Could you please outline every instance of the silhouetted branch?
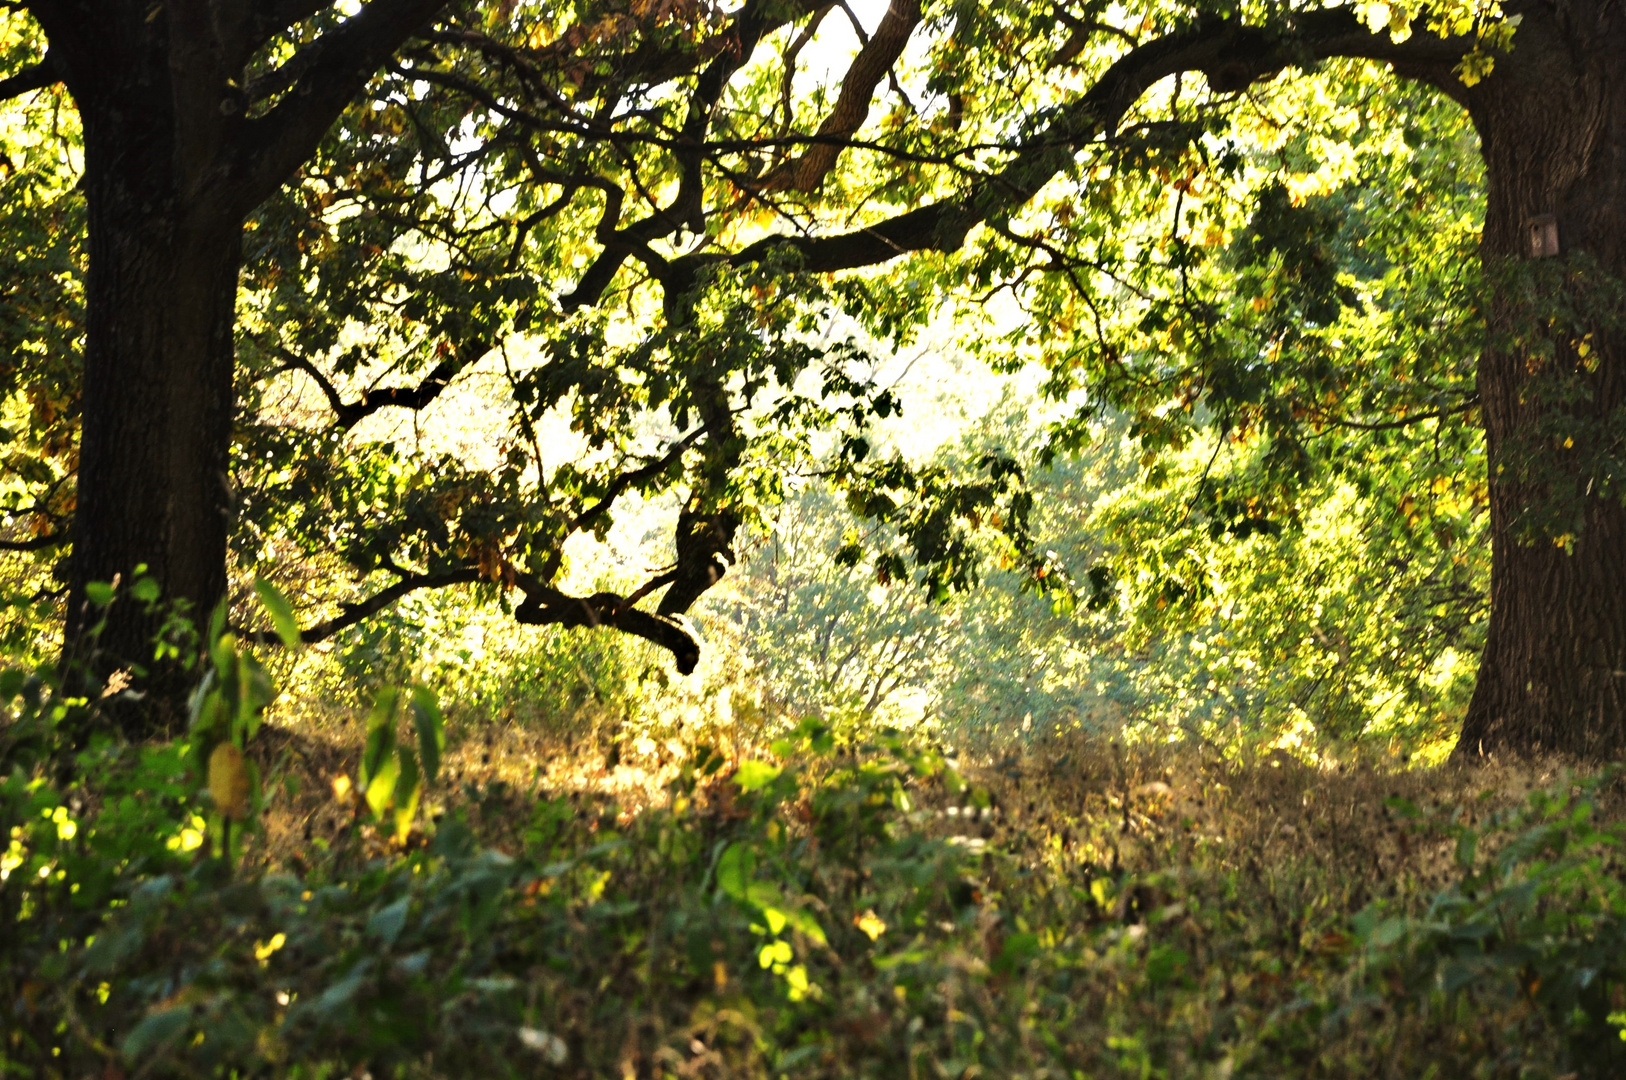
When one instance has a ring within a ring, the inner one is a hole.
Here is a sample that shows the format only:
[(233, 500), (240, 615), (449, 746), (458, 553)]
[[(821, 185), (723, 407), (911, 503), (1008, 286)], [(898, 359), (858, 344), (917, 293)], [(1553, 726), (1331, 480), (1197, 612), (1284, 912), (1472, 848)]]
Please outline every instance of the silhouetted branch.
[(470, 355), (483, 356), (489, 349), (483, 341), (454, 351), (454, 355), (438, 363), (417, 386), (376, 388), (365, 391), (357, 402), (345, 402), (335, 386), (311, 361), (279, 345), (276, 349), (286, 362), (284, 370), (298, 370), (308, 375), (319, 387), (336, 417), (338, 428), (348, 430), (367, 417), (386, 407), (397, 407), (415, 411), (423, 409), (436, 400), (455, 377), (471, 362)]
[(41, 550), (66, 543), (69, 538), (67, 534), (62, 532), (55, 532), (34, 537), (24, 540), (0, 540), (0, 550), (24, 552)]
[(816, 187), (834, 166), (842, 150), (844, 141), (858, 131), (868, 117), (875, 90), (892, 69), (921, 18), (920, 0), (893, 0), (875, 34), (865, 42), (844, 77), (837, 101), (818, 129), (820, 140), (799, 158), (777, 169), (763, 181), (763, 190), (790, 190), (809, 191)]
[(0, 102), (54, 85), (60, 81), (61, 76), (53, 57), (48, 53), (44, 60), (20, 71), (0, 81)]
[(643, 638), (672, 652), (678, 671), (686, 675), (693, 671), (699, 660), (699, 644), (689, 629), (674, 616), (653, 613), (633, 607), (627, 598), (603, 591), (587, 597), (571, 596), (522, 574), (516, 574), (516, 584), (527, 597), (515, 610), (515, 619), (524, 625), (557, 625), (568, 628), (608, 627)]

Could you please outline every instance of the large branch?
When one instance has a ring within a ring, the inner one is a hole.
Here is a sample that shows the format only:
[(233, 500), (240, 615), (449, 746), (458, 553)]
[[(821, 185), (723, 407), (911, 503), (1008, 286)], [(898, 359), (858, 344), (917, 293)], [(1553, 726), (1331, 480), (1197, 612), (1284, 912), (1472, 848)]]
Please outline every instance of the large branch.
[(695, 669), (699, 658), (699, 643), (681, 621), (669, 615), (652, 613), (632, 606), (627, 599), (614, 593), (602, 592), (586, 597), (571, 596), (520, 573), (515, 582), (527, 597), (515, 610), (515, 620), (526, 625), (556, 625), (567, 628), (598, 627), (611, 628), (643, 638), (672, 652), (679, 673), (687, 675)]
[[(702, 171), (705, 138), (715, 110), (731, 77), (750, 60), (762, 38), (786, 22), (787, 5), (769, 0), (748, 0), (734, 19), (736, 41), (721, 52), (700, 72), (675, 154), (681, 171), (678, 189), (668, 205), (622, 229), (611, 219), (607, 237), (600, 228), (604, 251), (584, 272), (575, 289), (561, 301), (566, 312), (596, 303), (628, 256), (647, 250), (650, 240), (673, 233), (683, 224), (696, 233), (705, 232)], [(812, 6), (798, 0), (788, 8), (795, 17), (805, 13)]]
[(787, 163), (768, 177), (762, 186), (765, 191), (786, 190), (812, 191), (835, 164), (843, 148), (842, 141), (855, 134), (867, 119), (875, 91), (900, 57), (921, 17), (920, 0), (893, 0), (876, 33), (865, 43), (844, 77), (837, 101), (815, 134), (818, 141), (798, 159)]
[(48, 52), (43, 60), (4, 79), (0, 79), (0, 101), (4, 101), (51, 86), (61, 81), (61, 75), (54, 57)]
[(299, 79), (267, 115), (243, 122), (234, 155), (235, 204), (244, 213), (271, 195), (312, 153), (336, 119), (396, 51), (412, 35), (432, 19), (445, 6), (445, 0), (370, 0), (361, 11), (312, 43)]
[[(515, 573), (515, 584), (526, 597), (515, 610), (515, 620), (525, 625), (556, 625), (567, 628), (606, 627), (646, 639), (670, 651), (681, 674), (690, 674), (698, 663), (699, 645), (691, 632), (677, 619), (637, 609), (629, 599), (607, 591), (580, 598), (552, 588), (523, 573)], [(317, 643), (380, 612), (414, 591), (477, 583), (486, 579), (479, 567), (466, 567), (435, 574), (401, 574), (395, 582), (359, 603), (341, 605), (341, 614), (300, 631), (300, 640), (307, 645)], [(257, 644), (274, 645), (281, 640), (273, 631), (247, 631), (241, 636)]]
[[(261, 48), (275, 35), (331, 6), (333, 0), (252, 0), (245, 44), (246, 53), (251, 54)], [(246, 61), (249, 55), (244, 55), (241, 60)]]
[(685, 452), (694, 445), (707, 430), (706, 426), (701, 426), (672, 444), (664, 454), (648, 461), (642, 467), (619, 474), (608, 486), (592, 507), (585, 510), (572, 521), (571, 526), (572, 531), (586, 531), (600, 517), (609, 511), (619, 497), (631, 488), (650, 482), (677, 463)]
[(1003, 169), (973, 186), (964, 196), (919, 208), (853, 232), (829, 237), (767, 237), (728, 259), (734, 266), (753, 263), (786, 246), (798, 252), (807, 271), (826, 272), (876, 265), (913, 250), (956, 250), (974, 225), (1023, 205), (1068, 164), (1077, 148), (1116, 131), (1126, 113), (1154, 83), (1187, 70), (1203, 72), (1216, 91), (1238, 91), (1287, 67), (1339, 56), (1384, 60), (1443, 77), (1472, 45), (1470, 38), (1444, 40), (1420, 34), (1397, 46), (1386, 34), (1373, 34), (1349, 10), (1337, 9), (1300, 15), (1290, 34), (1228, 21), (1211, 23), (1137, 47), (1113, 64), (1089, 92), (1067, 109)]
[[(664, 279), (668, 289), (688, 289), (701, 267), (721, 262), (736, 266), (754, 264), (786, 249), (797, 254), (804, 271), (831, 272), (877, 265), (913, 251), (956, 251), (976, 224), (1015, 211), (1072, 162), (1077, 150), (1093, 141), (1114, 135), (1128, 111), (1156, 82), (1182, 72), (1203, 72), (1214, 90), (1233, 93), (1285, 69), (1335, 57), (1375, 59), (1405, 68), (1405, 75), (1443, 85), (1453, 78), (1453, 68), (1474, 41), (1469, 38), (1441, 39), (1419, 31), (1398, 45), (1386, 34), (1374, 34), (1347, 8), (1295, 15), (1284, 29), (1249, 26), (1229, 20), (1207, 22), (1134, 48), (1107, 69), (1092, 88), (1025, 143), (1004, 168), (971, 184), (963, 194), (918, 208), (847, 233), (830, 236), (772, 235), (733, 254), (702, 253), (673, 260)], [(627, 256), (607, 248), (592, 269), (605, 284)], [(572, 300), (584, 303), (580, 287)]]
[[(633, 607), (634, 599), (603, 591), (583, 598), (562, 592), (522, 572), (514, 572), (514, 584), (526, 597), (514, 611), (516, 621), (524, 625), (556, 625), (565, 628), (611, 628), (652, 642), (671, 652), (680, 674), (692, 673), (699, 660), (699, 642), (679, 619)], [(341, 605), (341, 614), (302, 630), (299, 637), (304, 644), (315, 644), (381, 611), (417, 590), (477, 583), (487, 578), (478, 567), (466, 567), (436, 574), (401, 574), (396, 582), (359, 603)], [(274, 645), (281, 640), (273, 631), (248, 631), (241, 636), (257, 644)]]
[[(340, 631), (378, 613), (412, 592), (427, 588), (442, 588), (460, 584), (471, 584), (482, 580), (479, 569), (471, 567), (439, 574), (405, 575), (378, 593), (358, 603), (341, 605), (341, 614), (302, 630), (300, 634), (302, 642), (311, 644), (323, 641)], [(278, 639), (274, 633), (261, 632), (249, 635), (250, 639), (263, 644), (274, 644)]]

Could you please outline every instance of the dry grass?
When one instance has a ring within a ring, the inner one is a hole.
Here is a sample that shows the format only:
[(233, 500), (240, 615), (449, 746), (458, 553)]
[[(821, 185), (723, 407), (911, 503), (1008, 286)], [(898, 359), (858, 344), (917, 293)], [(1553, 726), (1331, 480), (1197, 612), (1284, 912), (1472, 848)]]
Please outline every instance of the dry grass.
[[(925, 927), (932, 983), (925, 998), (892, 1001), (892, 981), (875, 961), (905, 940), (882, 937), (873, 953), (825, 954), (843, 981), (818, 1010), (827, 1048), (795, 1071), (806, 1076), (898, 1075), (906, 1062), (962, 1060), (970, 1031), (986, 1057), (1014, 1076), (1100, 1075), (1374, 1077), (1454, 1076), (1559, 1077), (1566, 1068), (1563, 1042), (1530, 1000), (1421, 1001), (1398, 984), (1341, 1022), (1295, 1020), (1303, 1001), (1354, 1001), (1364, 977), (1350, 919), (1375, 900), (1414, 914), (1461, 874), (1451, 839), (1396, 810), (1409, 803), (1427, 820), (1473, 824), (1586, 771), (1561, 759), (1400, 768), (1385, 760), (1311, 766), (1282, 752), (1240, 759), (1189, 746), (1124, 746), (1081, 738), (993, 758), (962, 757), (957, 768), (970, 787), (956, 793), (936, 779), (914, 784), (899, 826), (925, 837), (949, 839), (972, 854), (975, 911)], [(523, 824), (543, 799), (563, 802), (583, 836), (611, 828), (631, 839), (672, 829), (670, 783), (691, 748), (669, 743), (639, 755), (496, 724), (450, 748), (435, 811), (457, 813), (489, 848), (521, 852)], [(354, 773), (361, 732), (357, 725), (311, 733), (268, 727), (257, 750), (269, 778), (297, 778), (272, 805), (257, 862), (303, 871), (313, 845), (354, 850), (361, 811), (333, 797), (332, 780)], [(617, 1039), (630, 1075), (772, 1076), (771, 1061), (736, 1048), (725, 1055), (706, 1022), (728, 1003), (705, 983), (669, 987), (647, 1016), (628, 1014), (612, 1032), (586, 1008), (552, 1022), (576, 1046)], [(695, 794), (689, 827), (724, 836), (734, 826), (725, 769), (721, 782)], [(664, 871), (657, 860), (618, 887), (659, 911)], [(1045, 952), (1027, 968), (1006, 970), (1006, 942), (1029, 928), (1039, 931)], [(765, 754), (749, 731), (710, 731), (706, 740), (734, 760)], [(1183, 958), (1174, 982), (1146, 981), (1159, 950)], [(833, 759), (803, 762), (810, 782), (852, 758), (841, 752)], [(387, 854), (393, 847), (361, 825), (367, 857)], [(1606, 820), (1619, 819), (1626, 807), (1617, 792), (1600, 807)], [(806, 804), (786, 804), (784, 822), (795, 832)]]

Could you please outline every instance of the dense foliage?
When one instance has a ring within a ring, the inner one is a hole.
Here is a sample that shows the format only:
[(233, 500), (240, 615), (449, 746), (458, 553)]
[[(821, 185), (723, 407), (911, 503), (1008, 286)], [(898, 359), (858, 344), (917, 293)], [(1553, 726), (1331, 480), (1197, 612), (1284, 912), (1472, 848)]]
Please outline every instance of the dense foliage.
[[(1619, 1064), (1626, 972), (1614, 960), (1626, 913), (1617, 874), (1621, 833), (1614, 777), (1494, 769), (1433, 775), (1309, 769), (1282, 755), (1230, 763), (1191, 752), (1114, 751), (1070, 738), (1037, 755), (986, 766), (880, 731), (861, 742), (807, 721), (751, 752), (726, 725), (682, 752), (654, 806), (619, 805), (601, 794), (500, 781), (470, 758), (444, 764), (419, 817), (397, 815), (371, 785), (330, 778), (293, 743), (249, 744), (265, 779), (250, 815), (214, 763), (188, 771), (184, 746), (89, 746), (64, 781), (16, 770), (0, 789), (10, 830), (0, 894), (13, 935), (3, 970), (11, 1010), (0, 1058), (13, 1071), (45, 1076), (146, 1069), (172, 1075), (563, 1075), (736, 1076), (1047, 1075), (1386, 1075), (1609, 1075)], [(41, 752), (74, 704), (12, 673), (8, 759), (20, 763)], [(237, 844), (222, 829), (235, 818), (251, 831)], [(212, 712), (201, 694), (194, 747)]]
[[(1151, 470), (1201, 437), (1251, 456), (1253, 466), (1203, 474), (1180, 528), (1234, 532), (1292, 527), (1332, 472), (1422, 506), (1448, 487), (1462, 507), (1428, 522), (1441, 544), (1472, 542), (1478, 451), (1460, 421), (1471, 408), (1476, 288), (1465, 257), (1477, 229), (1479, 188), (1474, 142), (1462, 113), (1347, 60), (1238, 95), (1219, 74), (1165, 83), (1106, 117), (1085, 88), (1112, 86), (1126, 46), (1185, 26), (1186, 12), (1156, 8), (1109, 34), (1092, 11), (1063, 20), (1003, 7), (896, 8), (867, 31), (840, 11), (672, 5), (547, 13), (523, 4), (450, 11), (369, 86), (291, 181), (248, 220), (238, 312), (233, 551), (242, 572), (275, 575), (305, 610), (307, 639), (323, 639), (421, 588), (473, 586), (529, 624), (611, 625), (661, 643), (687, 669), (697, 648), (680, 621), (784, 493), (787, 473), (817, 473), (897, 543), (847, 554), (892, 580), (917, 572), (937, 599), (972, 583), (989, 552), (1064, 599), (1085, 572), (1123, 582), (1148, 568), (1151, 590), (1126, 602), (1199, 603), (1209, 593), (1176, 528), (1158, 545), (1135, 539), (1095, 566), (1058, 566), (1031, 537), (1026, 468), (1000, 443), (942, 473), (874, 452), (866, 429), (909, 405), (869, 380), (870, 359), (907, 344), (939, 310), (971, 314), (998, 297), (998, 329), (966, 343), (999, 366), (1043, 365), (1046, 395), (1066, 404), (1038, 457), (1053, 461), (1120, 415)], [(83, 254), (76, 246), (79, 134), (65, 92), (49, 87), (15, 101), (8, 196), (22, 215), (13, 282), (51, 282), (31, 305), (7, 304), (19, 341), (9, 378), (28, 409), (26, 446), (9, 467), (20, 547), (60, 544), (72, 508), (74, 384), (69, 362)], [(661, 569), (612, 592), (564, 591), (571, 537), (600, 537), (638, 494), (678, 506)], [(270, 115), (301, 47), (342, 16), (333, 10), (270, 39), (252, 66), (248, 113)], [(6, 13), (6, 43), (19, 62), (42, 43), (24, 14)], [(1417, 437), (1439, 444), (1424, 474), (1387, 479), (1419, 465)], [(1393, 429), (1399, 456), (1371, 429)]]

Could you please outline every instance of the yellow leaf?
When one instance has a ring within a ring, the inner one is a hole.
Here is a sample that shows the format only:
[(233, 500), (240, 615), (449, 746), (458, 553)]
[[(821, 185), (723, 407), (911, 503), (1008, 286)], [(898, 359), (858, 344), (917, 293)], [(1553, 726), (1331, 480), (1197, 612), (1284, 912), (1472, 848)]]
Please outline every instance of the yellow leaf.
[(267, 942), (262, 943), (256, 942), (254, 949), (255, 959), (263, 966), (267, 963), (271, 955), (286, 944), (286, 935), (279, 931)]
[(887, 928), (887, 924), (870, 909), (854, 917), (852, 924), (874, 942)]
[(225, 741), (215, 748), (210, 757), (208, 765), (208, 786), (217, 808), (226, 817), (234, 821), (241, 821), (247, 814), (250, 791), (248, 770), (242, 754), (235, 745)]

